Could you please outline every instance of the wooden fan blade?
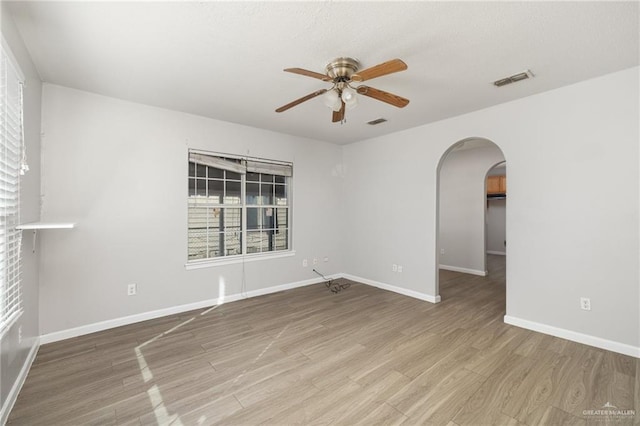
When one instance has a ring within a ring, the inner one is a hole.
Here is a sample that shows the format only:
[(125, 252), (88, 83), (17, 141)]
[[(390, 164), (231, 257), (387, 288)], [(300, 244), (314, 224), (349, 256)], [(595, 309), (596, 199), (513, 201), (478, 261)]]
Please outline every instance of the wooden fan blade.
[(328, 89), (321, 89), (296, 100), (285, 105), (275, 110), (275, 111), (279, 113), (287, 110), (304, 102), (314, 98), (325, 93)]
[(402, 60), (398, 59), (395, 59), (388, 61), (366, 69), (356, 73), (351, 76), (351, 80), (358, 82), (368, 80), (385, 75), (405, 70), (408, 68), (406, 64)]
[(362, 85), (357, 87), (357, 93), (362, 95), (371, 97), (378, 100), (385, 102), (396, 107), (401, 108), (405, 107), (410, 101), (407, 99), (397, 95), (384, 91), (367, 86)]
[(340, 110), (336, 112), (334, 110), (332, 118), (332, 122), (340, 122), (344, 119), (346, 106), (343, 100), (342, 103), (341, 108)]
[(289, 72), (314, 78), (319, 79), (325, 81), (330, 81), (332, 80), (329, 76), (312, 71), (300, 68), (288, 68), (283, 70), (286, 72)]

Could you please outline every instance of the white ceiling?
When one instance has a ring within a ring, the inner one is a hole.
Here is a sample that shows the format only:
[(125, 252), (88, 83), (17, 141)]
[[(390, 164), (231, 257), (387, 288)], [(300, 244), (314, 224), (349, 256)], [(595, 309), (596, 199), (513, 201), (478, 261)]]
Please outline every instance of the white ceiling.
[[(343, 144), (409, 128), (638, 65), (639, 49), (638, 2), (262, 2), (44, 2), (10, 2), (9, 7), (43, 81), (119, 98), (280, 132)], [(283, 72), (282, 68), (299, 67), (322, 73), (327, 62), (342, 55), (358, 58), (364, 68), (398, 57), (407, 62), (409, 70), (368, 81), (367, 85), (409, 98), (411, 103), (401, 110), (365, 96), (356, 109), (347, 111), (347, 124), (331, 123), (331, 113), (318, 97), (280, 114), (273, 111), (280, 106), (330, 84), (311, 78)], [(497, 89), (490, 82), (529, 69), (537, 77)], [(373, 127), (365, 122), (382, 117), (389, 122)]]

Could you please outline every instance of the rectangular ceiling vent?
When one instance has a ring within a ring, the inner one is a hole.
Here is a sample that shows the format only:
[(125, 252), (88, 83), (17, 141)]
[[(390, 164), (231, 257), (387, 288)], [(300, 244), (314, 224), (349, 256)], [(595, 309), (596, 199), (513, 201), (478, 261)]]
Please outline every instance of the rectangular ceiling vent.
[(383, 123), (387, 121), (387, 119), (383, 118), (379, 118), (368, 122), (367, 124), (372, 125), (377, 125)]
[(528, 69), (527, 71), (523, 72), (504, 78), (494, 81), (493, 84), (498, 87), (500, 87), (520, 81), (530, 78), (534, 76)]

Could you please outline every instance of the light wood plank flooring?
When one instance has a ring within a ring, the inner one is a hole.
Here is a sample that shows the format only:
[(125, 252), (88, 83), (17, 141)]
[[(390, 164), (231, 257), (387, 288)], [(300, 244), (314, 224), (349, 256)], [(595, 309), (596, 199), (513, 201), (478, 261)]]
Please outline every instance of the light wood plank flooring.
[(638, 362), (632, 358), (503, 324), (505, 302), (504, 259), (491, 255), (489, 278), (441, 271), (441, 303), (435, 305), (357, 283), (335, 295), (320, 284), (149, 321), (42, 346), (8, 421), (17, 425), (168, 425), (340, 424), (501, 425), (632, 425), (633, 417), (585, 416), (584, 410), (600, 410), (607, 402), (621, 409), (633, 409), (638, 400)]

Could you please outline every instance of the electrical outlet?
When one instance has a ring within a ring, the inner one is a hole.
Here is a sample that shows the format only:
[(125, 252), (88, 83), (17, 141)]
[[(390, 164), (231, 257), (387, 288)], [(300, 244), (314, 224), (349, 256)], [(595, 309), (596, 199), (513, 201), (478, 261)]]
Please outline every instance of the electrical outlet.
[(329, 261), (329, 258), (325, 256), (323, 260), (325, 263)]
[(127, 292), (128, 296), (136, 295), (137, 293), (137, 284), (133, 283), (132, 283), (128, 285)]
[(403, 267), (402, 265), (398, 265), (397, 270), (398, 273), (402, 273), (403, 271)]
[(313, 265), (317, 265), (318, 263), (318, 258), (313, 258)]
[(440, 254), (443, 255), (445, 254), (445, 249), (443, 248), (440, 249)]
[(585, 310), (590, 311), (591, 309), (591, 305), (590, 298), (581, 297), (580, 300), (580, 305), (582, 310)]
[(392, 267), (392, 272), (397, 272), (398, 270), (398, 266), (397, 264), (393, 264)]
[(302, 264), (303, 267), (307, 267), (308, 265), (308, 261), (307, 259), (303, 259)]
[(22, 341), (22, 326), (19, 326), (18, 329), (18, 343), (20, 344)]

